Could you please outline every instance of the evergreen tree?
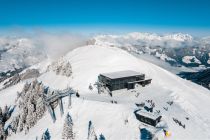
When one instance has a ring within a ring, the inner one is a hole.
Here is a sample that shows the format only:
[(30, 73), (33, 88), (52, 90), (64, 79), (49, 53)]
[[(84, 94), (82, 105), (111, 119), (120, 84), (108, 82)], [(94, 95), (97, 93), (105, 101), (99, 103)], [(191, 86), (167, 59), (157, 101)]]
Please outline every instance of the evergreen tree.
[(26, 115), (25, 111), (23, 111), (20, 113), (20, 117), (18, 125), (18, 130), (20, 133), (23, 129), (25, 124), (26, 117)]
[(100, 134), (99, 139), (100, 140), (105, 140), (105, 139), (104, 135)]
[(50, 140), (51, 138), (48, 128), (43, 134), (41, 140)]
[(62, 70), (62, 75), (64, 75), (68, 77), (70, 77), (72, 73), (72, 70), (71, 65), (68, 61), (66, 64), (67, 65), (63, 65)]
[(4, 107), (4, 111), (2, 112), (7, 113), (9, 109), (7, 105)]
[(4, 116), (3, 115), (2, 108), (0, 106), (0, 117)]
[(12, 122), (11, 125), (11, 126), (15, 133), (16, 133), (18, 125), (19, 120), (19, 116), (15, 116), (17, 117), (14, 117)]
[(93, 126), (92, 121), (89, 121), (88, 132), (88, 140), (97, 140), (97, 137)]
[(4, 130), (2, 125), (0, 123), (0, 140), (3, 140), (5, 136)]
[(42, 97), (39, 97), (37, 101), (38, 102), (39, 102), (36, 106), (36, 116), (38, 120), (41, 119), (44, 114), (46, 109), (45, 108), (44, 101), (43, 103)]
[(65, 122), (63, 128), (62, 138), (66, 140), (73, 140), (74, 139), (73, 128), (73, 122), (71, 116), (70, 117), (69, 112), (66, 117)]
[(90, 82), (89, 89), (89, 90), (93, 90), (93, 87)]
[[(18, 116), (18, 123), (13, 120), (14, 122), (12, 126), (16, 127), (17, 130), (22, 131), (25, 129), (27, 129), (26, 133), (31, 127), (33, 127), (39, 119), (41, 119), (45, 112), (46, 111), (45, 106), (43, 101), (44, 95), (44, 86), (36, 80), (29, 84), (27, 82), (20, 94), (19, 92), (18, 99), (18, 106), (20, 109), (20, 113)], [(16, 124), (18, 124), (17, 128), (16, 125)]]
[(34, 115), (35, 113), (34, 112), (34, 108), (33, 103), (32, 105), (29, 101), (28, 106), (28, 113), (26, 119), (26, 124), (27, 128), (31, 128), (34, 124), (35, 120), (36, 119)]

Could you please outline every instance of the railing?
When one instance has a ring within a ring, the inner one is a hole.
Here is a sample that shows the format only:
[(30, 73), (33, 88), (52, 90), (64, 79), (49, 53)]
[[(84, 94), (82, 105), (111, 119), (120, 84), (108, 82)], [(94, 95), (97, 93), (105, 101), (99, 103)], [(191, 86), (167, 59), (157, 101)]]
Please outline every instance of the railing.
[(68, 96), (72, 94), (76, 94), (77, 92), (74, 90), (70, 88), (69, 90), (69, 88), (61, 91), (59, 89), (58, 91), (54, 91), (54, 94), (50, 95), (47, 95), (44, 99), (44, 103), (49, 105), (49, 103), (55, 102), (57, 99), (62, 98)]
[(69, 105), (68, 105), (70, 108), (71, 104), (71, 95), (74, 94), (75, 94), (76, 96), (77, 92), (71, 88), (66, 88), (68, 89), (62, 90), (53, 91), (53, 94), (51, 95), (47, 95), (45, 96), (43, 101), (46, 106), (46, 107), (48, 110), (53, 120), (54, 123), (56, 120), (56, 116), (54, 110), (54, 106), (53, 108), (52, 103), (56, 102), (57, 100), (58, 102), (61, 114), (62, 116), (64, 113), (63, 105), (62, 98), (63, 98), (67, 96), (69, 96)]

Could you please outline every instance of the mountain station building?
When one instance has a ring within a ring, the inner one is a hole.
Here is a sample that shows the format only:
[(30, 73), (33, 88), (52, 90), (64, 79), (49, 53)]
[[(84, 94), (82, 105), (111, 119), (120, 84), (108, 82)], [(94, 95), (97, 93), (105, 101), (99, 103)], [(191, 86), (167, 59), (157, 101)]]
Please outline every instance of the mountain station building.
[(145, 74), (142, 74), (138, 72), (130, 70), (125, 70), (127, 71), (120, 71), (108, 73), (103, 73), (98, 76), (98, 82), (100, 87), (109, 88), (107, 89), (111, 92), (116, 90), (127, 89), (134, 89), (136, 84), (142, 85), (144, 87), (146, 85), (150, 84), (152, 79), (145, 79)]

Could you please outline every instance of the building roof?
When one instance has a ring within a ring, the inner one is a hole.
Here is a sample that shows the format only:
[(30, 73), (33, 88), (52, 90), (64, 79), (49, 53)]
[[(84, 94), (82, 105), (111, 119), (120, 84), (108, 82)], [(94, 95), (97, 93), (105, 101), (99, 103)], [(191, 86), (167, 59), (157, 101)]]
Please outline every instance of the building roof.
[(127, 71), (120, 71), (108, 73), (104, 73), (100, 74), (111, 79), (123, 78), (126, 77), (137, 76), (144, 75), (140, 73), (135, 71), (129, 70), (125, 70)]
[(143, 110), (140, 110), (136, 112), (136, 114), (147, 117), (147, 118), (151, 118), (151, 119), (155, 120), (162, 115), (159, 114), (161, 113), (154, 113)]

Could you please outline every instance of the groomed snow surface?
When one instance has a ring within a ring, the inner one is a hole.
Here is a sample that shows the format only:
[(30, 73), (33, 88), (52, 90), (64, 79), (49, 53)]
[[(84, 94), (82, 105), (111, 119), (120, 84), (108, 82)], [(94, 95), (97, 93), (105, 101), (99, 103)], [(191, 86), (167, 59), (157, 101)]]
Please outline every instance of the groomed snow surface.
[[(209, 108), (210, 104), (210, 94), (209, 90), (186, 80), (184, 80), (173, 74), (155, 65), (137, 58), (126, 52), (118, 48), (102, 46), (86, 46), (75, 49), (62, 58), (70, 62), (72, 66), (73, 75), (68, 77), (57, 75), (53, 72), (47, 72), (41, 75), (38, 80), (43, 82), (43, 84), (53, 89), (64, 89), (69, 86), (72, 87), (80, 93), (80, 98), (72, 97), (72, 107), (68, 109), (68, 98), (64, 98), (64, 110), (65, 114), (61, 117), (58, 106), (56, 109), (56, 115), (57, 119), (54, 124), (48, 112), (46, 112), (43, 118), (32, 128), (31, 128), (27, 134), (23, 132), (15, 134), (8, 138), (10, 140), (35, 140), (37, 136), (40, 140), (43, 133), (48, 127), (52, 140), (57, 140), (61, 139), (62, 132), (64, 121), (68, 111), (72, 117), (74, 123), (73, 128), (76, 140), (83, 140), (87, 139), (88, 131), (88, 121), (92, 121), (97, 135), (98, 137), (101, 133), (105, 136), (106, 140), (140, 140), (141, 138), (139, 127), (146, 127), (136, 119), (133, 112), (138, 108), (134, 104), (144, 102), (147, 100), (152, 100), (155, 104), (154, 111), (159, 109), (162, 115), (162, 120), (167, 123), (168, 129), (172, 134), (169, 138), (159, 137), (159, 139), (184, 140), (210, 140), (210, 112)], [(111, 97), (107, 94), (97, 94), (96, 87), (92, 91), (88, 88), (91, 82), (92, 86), (97, 80), (97, 76), (101, 73), (114, 72), (123, 70), (133, 70), (141, 73), (145, 73), (147, 77), (152, 78), (152, 84), (145, 87), (138, 87), (135, 92), (128, 91), (124, 90), (113, 93), (113, 97)], [(1, 106), (8, 104), (15, 104), (9, 100), (15, 96), (16, 98), (16, 91), (22, 88), (19, 84), (8, 89), (0, 91), (0, 96)], [(187, 127), (184, 129), (173, 121), (173, 117), (182, 122)], [(45, 67), (43, 62), (42, 65), (36, 65), (38, 69)], [(172, 105), (167, 104), (168, 101), (174, 101)], [(117, 104), (112, 104), (111, 100), (117, 101)], [(5, 96), (6, 91), (11, 96)], [(137, 92), (141, 94), (137, 98), (136, 96)], [(168, 108), (168, 111), (167, 111), (163, 108)], [(128, 123), (124, 124), (127, 119)], [(187, 116), (189, 120), (186, 119)]]

